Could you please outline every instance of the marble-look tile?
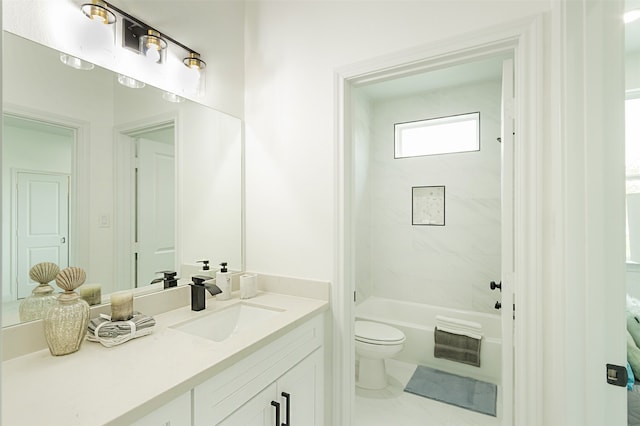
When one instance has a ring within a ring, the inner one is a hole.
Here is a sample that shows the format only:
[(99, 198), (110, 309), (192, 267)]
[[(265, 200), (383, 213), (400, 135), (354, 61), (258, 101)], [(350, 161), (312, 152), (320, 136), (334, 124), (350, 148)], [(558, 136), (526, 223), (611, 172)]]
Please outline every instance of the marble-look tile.
[[(404, 392), (403, 390), (415, 370), (416, 365), (404, 363), (393, 359), (386, 362), (387, 370), (389, 377), (389, 386), (382, 391), (370, 391), (356, 388), (354, 426), (419, 426), (428, 424), (430, 426), (496, 426), (501, 425), (500, 419), (443, 403)], [(501, 407), (501, 391), (499, 387), (498, 394), (498, 414)]]
[[(367, 108), (359, 108), (359, 117), (370, 119), (369, 126), (362, 120), (358, 137), (361, 146), (369, 136), (369, 147), (359, 146), (356, 159), (358, 174), (356, 178), (357, 222), (356, 230), (357, 286), (361, 293), (461, 309), (491, 312), (495, 300), (488, 287), (490, 280), (500, 280), (501, 226), (501, 186), (500, 145), (496, 140), (500, 132), (500, 81), (490, 81), (462, 87), (453, 87), (374, 103)], [(433, 117), (438, 117), (469, 111), (481, 111), (481, 150), (476, 152), (398, 159), (393, 158), (393, 124)], [(445, 185), (445, 226), (412, 226), (412, 186)]]

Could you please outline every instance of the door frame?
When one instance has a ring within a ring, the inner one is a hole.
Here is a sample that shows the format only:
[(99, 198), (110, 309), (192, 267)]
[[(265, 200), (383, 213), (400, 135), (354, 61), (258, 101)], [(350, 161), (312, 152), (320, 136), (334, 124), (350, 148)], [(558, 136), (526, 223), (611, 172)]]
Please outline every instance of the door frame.
[[(3, 116), (8, 115), (20, 119), (40, 122), (52, 126), (64, 127), (73, 131), (71, 170), (69, 192), (69, 264), (88, 264), (89, 252), (89, 239), (78, 237), (89, 235), (90, 226), (89, 207), (90, 207), (89, 198), (90, 194), (89, 185), (90, 164), (89, 159), (90, 152), (89, 145), (90, 126), (88, 122), (32, 108), (17, 105), (7, 102), (3, 106)], [(15, 265), (16, 235), (12, 232), (10, 237), (11, 265)], [(17, 282), (12, 282), (10, 286), (12, 299), (17, 296)], [(11, 229), (15, 230), (15, 216), (12, 211), (11, 219)], [(12, 189), (11, 210), (15, 202)], [(11, 181), (11, 186), (15, 186), (15, 181)], [(15, 271), (10, 271), (12, 277)]]
[[(115, 182), (114, 191), (114, 232), (115, 240), (120, 242), (129, 241), (130, 243), (125, 250), (120, 249), (120, 243), (114, 247), (114, 291), (129, 289), (131, 283), (135, 282), (135, 271), (131, 266), (131, 259), (134, 248), (134, 238), (133, 215), (135, 215), (135, 191), (131, 190), (135, 177), (132, 172), (134, 167), (133, 160), (134, 148), (130, 141), (135, 135), (157, 128), (173, 125), (174, 129), (174, 156), (175, 196), (176, 202), (174, 208), (175, 222), (175, 265), (179, 266), (179, 257), (181, 242), (180, 215), (179, 203), (181, 179), (178, 154), (179, 150), (179, 114), (172, 112), (157, 115), (132, 122), (119, 125), (114, 128), (114, 176)], [(146, 286), (149, 290), (161, 288), (162, 283)]]
[(333, 330), (333, 393), (332, 398), (333, 424), (349, 425), (353, 423), (355, 394), (354, 301), (354, 227), (352, 223), (353, 201), (353, 148), (351, 120), (352, 89), (358, 85), (438, 68), (511, 50), (514, 56), (517, 99), (515, 105), (518, 128), (518, 142), (515, 147), (514, 172), (514, 233), (518, 235), (514, 242), (514, 268), (513, 287), (518, 299), (518, 314), (515, 321), (514, 348), (514, 375), (513, 424), (542, 424), (543, 381), (542, 322), (542, 296), (538, 289), (543, 275), (541, 243), (542, 239), (542, 216), (540, 209), (543, 181), (539, 168), (543, 159), (543, 132), (540, 128), (544, 91), (542, 78), (545, 59), (543, 54), (544, 36), (544, 16), (540, 15), (503, 26), (361, 62), (336, 70), (334, 78), (335, 102), (335, 150), (336, 186), (334, 283), (336, 290), (332, 292)]

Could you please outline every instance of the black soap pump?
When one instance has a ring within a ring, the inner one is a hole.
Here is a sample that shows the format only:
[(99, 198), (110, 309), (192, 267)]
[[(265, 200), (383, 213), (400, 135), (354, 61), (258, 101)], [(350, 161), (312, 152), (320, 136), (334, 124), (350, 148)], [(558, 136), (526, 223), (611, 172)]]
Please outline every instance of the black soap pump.
[(209, 263), (210, 261), (206, 259), (205, 259), (203, 260), (196, 261), (196, 263), (202, 263), (203, 265), (201, 270), (199, 271), (200, 275), (207, 275), (214, 278), (214, 274), (211, 272)]
[(222, 292), (217, 296), (217, 300), (228, 300), (231, 296), (231, 273), (227, 269), (227, 262), (223, 262), (220, 264), (221, 268), (216, 274), (216, 284)]

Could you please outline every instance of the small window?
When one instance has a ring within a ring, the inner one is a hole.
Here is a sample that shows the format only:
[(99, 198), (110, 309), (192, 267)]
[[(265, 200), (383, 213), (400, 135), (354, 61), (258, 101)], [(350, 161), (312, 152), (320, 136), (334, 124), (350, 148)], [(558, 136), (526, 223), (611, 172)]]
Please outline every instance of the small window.
[(400, 158), (475, 151), (479, 150), (479, 140), (480, 112), (471, 113), (404, 123), (395, 124), (395, 158)]

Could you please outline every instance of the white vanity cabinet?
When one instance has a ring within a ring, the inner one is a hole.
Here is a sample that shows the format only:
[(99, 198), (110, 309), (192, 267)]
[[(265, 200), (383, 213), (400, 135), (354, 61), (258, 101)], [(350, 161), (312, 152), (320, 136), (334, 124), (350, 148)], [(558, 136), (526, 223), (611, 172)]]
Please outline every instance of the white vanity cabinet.
[(248, 356), (202, 384), (193, 389), (193, 416), (194, 424), (200, 426), (210, 425), (239, 426), (265, 425), (272, 426), (279, 420), (278, 426), (282, 424), (289, 426), (319, 426), (323, 424), (324, 408), (324, 388), (323, 315), (319, 315), (268, 345)]
[(191, 392), (187, 392), (177, 398), (176, 398), (169, 403), (135, 422), (130, 426), (191, 426)]
[(272, 426), (276, 425), (319, 426), (323, 424), (323, 390), (322, 386), (323, 376), (322, 349), (318, 349), (298, 364), (276, 381), (260, 392), (217, 425), (222, 426)]

